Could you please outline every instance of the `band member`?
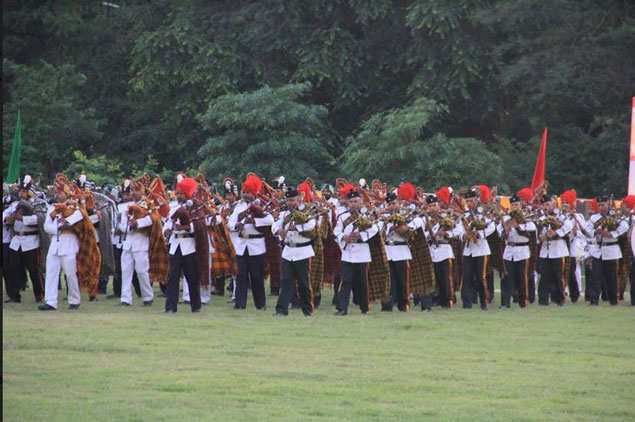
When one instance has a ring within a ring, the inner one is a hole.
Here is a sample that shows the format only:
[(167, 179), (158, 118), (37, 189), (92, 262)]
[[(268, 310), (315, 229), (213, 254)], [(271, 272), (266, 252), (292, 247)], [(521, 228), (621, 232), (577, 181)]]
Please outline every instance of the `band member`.
[[(601, 287), (598, 282), (603, 278), (606, 283), (608, 299), (611, 305), (617, 305), (618, 301), (618, 289), (617, 276), (619, 260), (623, 257), (618, 242), (618, 238), (628, 232), (628, 223), (622, 219), (618, 219), (612, 205), (612, 198), (608, 195), (601, 195), (597, 197), (597, 204), (599, 212), (590, 217), (587, 229), (596, 239), (596, 245), (591, 253), (593, 257), (593, 262), (596, 266), (593, 277), (591, 279), (593, 284), (590, 290), (591, 304), (597, 306)], [(599, 271), (601, 271), (601, 277), (597, 276)]]
[(443, 307), (452, 308), (454, 305), (453, 296), (454, 298), (454, 253), (451, 245), (450, 240), (458, 235), (458, 231), (454, 220), (451, 215), (450, 210), (441, 211), (439, 204), (439, 198), (435, 195), (430, 195), (426, 198), (429, 222), (426, 223), (430, 228), (431, 232), (431, 236), (428, 242), (429, 244), (431, 256), (434, 266), (435, 278), (439, 291), (439, 304)]
[(539, 235), (541, 246), (539, 257), (539, 271), (540, 275), (539, 294), (539, 304), (545, 306), (549, 304), (549, 297), (560, 306), (564, 305), (565, 299), (565, 284), (564, 275), (566, 262), (565, 258), (569, 257), (569, 252), (567, 244), (567, 238), (573, 227), (572, 220), (563, 215), (552, 196), (545, 195), (542, 200), (542, 205), (544, 213), (540, 218), (538, 224), (541, 228)]
[(569, 267), (567, 284), (570, 298), (572, 303), (576, 303), (580, 296), (581, 292), (581, 276), (583, 256), (587, 241), (585, 234), (585, 228), (587, 223), (582, 214), (576, 212), (577, 195), (575, 190), (569, 190), (564, 192), (560, 195), (562, 212), (571, 219), (573, 226), (569, 237)]
[(529, 267), (531, 255), (530, 243), (536, 241), (536, 225), (527, 219), (523, 212), (520, 197), (513, 195), (510, 199), (510, 212), (504, 216), (497, 228), (500, 235), (505, 241), (505, 246), (503, 257), (506, 274), (501, 280), (501, 307), (510, 308), (513, 291), (518, 291), (518, 302), (521, 307), (526, 307), (529, 303)]
[(479, 207), (480, 195), (478, 189), (471, 189), (463, 196), (467, 201), (468, 209), (464, 214), (461, 220), (461, 236), (465, 244), (463, 252), (463, 282), (461, 290), (461, 296), (463, 304), (463, 308), (468, 309), (472, 308), (472, 304), (477, 302), (474, 293), (478, 292), (482, 310), (487, 310), (488, 296), (488, 290), (486, 284), (487, 261), (491, 251), (486, 238), (495, 231), (495, 224), (483, 214), (483, 209)]
[[(136, 204), (133, 202), (129, 202), (123, 207), (118, 227), (121, 234), (121, 259), (122, 283), (120, 304), (123, 306), (131, 306), (133, 301), (132, 294), (132, 289), (133, 273), (137, 274), (139, 284), (142, 296), (144, 306), (152, 306), (154, 295), (149, 276), (150, 264), (149, 255), (150, 241), (148, 228), (152, 226), (152, 220), (149, 214), (136, 220), (130, 213), (130, 207)], [(140, 200), (144, 196), (143, 187), (136, 184), (133, 188), (133, 197)]]
[(274, 223), (273, 217), (263, 209), (262, 204), (256, 198), (262, 189), (263, 183), (261, 179), (254, 175), (249, 175), (242, 184), (242, 200), (236, 206), (228, 221), (229, 230), (238, 233), (234, 243), (238, 264), (238, 274), (236, 282), (236, 295), (234, 309), (246, 309), (247, 291), (251, 281), (251, 286), (255, 307), (260, 310), (266, 310), (266, 298), (264, 288), (264, 260), (266, 249), (263, 231)]
[[(77, 310), (80, 305), (80, 294), (78, 278), (76, 257), (80, 248), (80, 243), (78, 238), (71, 228), (81, 222), (83, 217), (79, 209), (75, 209), (71, 214), (65, 217), (57, 209), (55, 204), (48, 207), (44, 228), (46, 232), (51, 236), (51, 240), (46, 260), (45, 300), (37, 309), (45, 311), (58, 309), (58, 288), (60, 272), (63, 268), (66, 277), (68, 292), (69, 310)], [(64, 203), (69, 199), (67, 190), (62, 186), (56, 186), (56, 198), (59, 203)]]
[(311, 259), (314, 255), (312, 242), (315, 235), (316, 219), (307, 213), (307, 207), (300, 202), (298, 189), (290, 189), (285, 192), (287, 210), (281, 212), (277, 220), (271, 227), (272, 232), (283, 242), (281, 274), (281, 285), (275, 315), (287, 315), (290, 302), (295, 290), (294, 285), (296, 281), (300, 308), (305, 316), (311, 316), (313, 309), (313, 295), (310, 280)]
[(20, 290), (23, 286), (18, 282), (25, 279), (25, 271), (28, 271), (31, 282), (36, 303), (40, 303), (44, 296), (44, 287), (40, 264), (40, 241), (38, 217), (34, 208), (34, 190), (31, 176), (26, 175), (19, 185), (18, 191), (19, 199), (12, 214), (6, 217), (4, 222), (12, 225), (12, 235), (9, 246), (9, 262), (11, 278), (10, 289), (6, 290), (11, 301), (20, 302)]
[(359, 293), (359, 304), (362, 314), (367, 314), (369, 310), (367, 264), (372, 261), (368, 241), (379, 232), (377, 226), (368, 220), (361, 212), (363, 204), (361, 196), (357, 189), (353, 188), (347, 193), (348, 210), (339, 216), (334, 232), (342, 251), (342, 282), (340, 292), (338, 291), (339, 309), (336, 315), (341, 316), (347, 315), (351, 291), (356, 284)]
[[(531, 250), (532, 259), (530, 259), (529, 278), (529, 291), (528, 295), (529, 303), (531, 304), (535, 302), (536, 294), (536, 287), (539, 276), (537, 271), (538, 265), (539, 244), (537, 242), (536, 245), (532, 245), (535, 249)], [(537, 211), (534, 207), (533, 201), (534, 199), (534, 192), (531, 188), (527, 187), (519, 190), (516, 194), (521, 199), (521, 208), (528, 210), (531, 212)]]
[(199, 312), (201, 307), (200, 290), (200, 284), (195, 237), (195, 229), (190, 213), (187, 201), (191, 198), (198, 186), (196, 180), (184, 176), (176, 186), (176, 193), (180, 206), (171, 210), (163, 229), (165, 238), (169, 239), (169, 265), (165, 309), (165, 313), (177, 311), (180, 275), (184, 275), (190, 292), (190, 304), (192, 312)]

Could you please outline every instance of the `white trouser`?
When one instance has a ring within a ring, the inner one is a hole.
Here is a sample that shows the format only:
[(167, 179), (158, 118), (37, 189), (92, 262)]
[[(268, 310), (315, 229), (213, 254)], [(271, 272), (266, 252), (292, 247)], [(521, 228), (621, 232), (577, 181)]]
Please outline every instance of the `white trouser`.
[(58, 289), (60, 272), (62, 268), (65, 274), (68, 288), (68, 303), (74, 305), (80, 304), (80, 294), (77, 273), (76, 255), (65, 255), (61, 256), (48, 253), (46, 260), (45, 289), (45, 303), (57, 309), (58, 305)]
[[(200, 296), (202, 304), (208, 304), (211, 300), (211, 283), (207, 286), (200, 285)], [(189, 287), (187, 282), (183, 282), (183, 290), (182, 301), (187, 302), (191, 301), (190, 300)], [(211, 272), (212, 264), (212, 256), (210, 253), (209, 258), (209, 267)], [(211, 280), (211, 276), (210, 279)]]
[[(200, 285), (200, 293), (201, 303), (209, 303), (211, 299), (211, 291), (210, 286), (204, 286)], [(182, 301), (186, 302), (190, 302), (190, 296), (188, 283), (184, 281), (183, 286), (183, 290)]]
[(122, 279), (121, 302), (132, 304), (133, 301), (131, 288), (132, 284), (133, 272), (136, 271), (138, 278), (143, 301), (149, 301), (153, 300), (154, 293), (149, 280), (149, 255), (148, 251), (141, 251), (135, 252), (124, 250), (121, 256)]

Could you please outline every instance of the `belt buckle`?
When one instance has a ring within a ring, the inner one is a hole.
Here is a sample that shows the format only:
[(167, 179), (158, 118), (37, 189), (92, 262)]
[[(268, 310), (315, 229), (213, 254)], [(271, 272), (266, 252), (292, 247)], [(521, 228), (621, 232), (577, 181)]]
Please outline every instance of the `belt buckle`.
[(241, 232), (240, 235), (241, 238), (245, 239), (249, 239), (249, 234), (245, 233), (246, 232)]
[(394, 246), (394, 241), (390, 240), (392, 241), (388, 241), (388, 245), (393, 246)]
[(296, 247), (296, 242), (291, 241), (288, 245), (291, 247)]

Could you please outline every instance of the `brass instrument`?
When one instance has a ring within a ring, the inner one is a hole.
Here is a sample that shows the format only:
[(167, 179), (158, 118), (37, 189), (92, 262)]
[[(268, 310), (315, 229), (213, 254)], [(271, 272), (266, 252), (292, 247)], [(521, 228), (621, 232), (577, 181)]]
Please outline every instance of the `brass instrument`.
[(477, 218), (472, 214), (460, 217), (465, 229), (465, 236), (470, 243), (474, 243), (476, 240), (476, 232), (477, 232), (486, 228), (488, 224), (487, 221)]

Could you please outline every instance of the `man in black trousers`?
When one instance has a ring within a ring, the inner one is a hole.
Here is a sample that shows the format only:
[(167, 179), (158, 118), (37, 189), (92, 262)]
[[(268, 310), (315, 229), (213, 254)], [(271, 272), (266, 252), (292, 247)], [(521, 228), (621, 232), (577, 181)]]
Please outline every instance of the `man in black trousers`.
[(189, 210), (186, 201), (191, 198), (198, 186), (196, 180), (185, 177), (176, 186), (176, 193), (180, 206), (175, 208), (171, 211), (164, 228), (164, 236), (169, 239), (169, 255), (168, 260), (169, 266), (166, 297), (165, 312), (177, 312), (177, 308), (179, 289), (179, 280), (184, 273), (190, 294), (190, 303), (192, 312), (200, 312), (201, 306), (199, 276), (196, 247), (194, 235), (194, 224), (189, 217)]
[(237, 257), (238, 271), (236, 282), (236, 293), (234, 309), (245, 309), (247, 300), (247, 289), (251, 286), (255, 307), (260, 310), (266, 310), (266, 299), (264, 285), (264, 261), (266, 250), (264, 230), (270, 230), (274, 220), (270, 213), (265, 212), (260, 201), (255, 198), (261, 190), (264, 182), (255, 175), (249, 174), (241, 186), (242, 194), (242, 200), (237, 203), (228, 221), (228, 230), (237, 234), (234, 245)]
[(314, 307), (312, 290), (309, 278), (310, 270), (310, 261), (314, 254), (312, 243), (312, 233), (316, 226), (316, 218), (304, 220), (299, 207), (299, 194), (297, 189), (291, 189), (285, 193), (288, 209), (281, 212), (278, 219), (272, 226), (271, 231), (283, 242), (281, 274), (281, 287), (276, 308), (276, 315), (288, 315), (289, 304), (295, 292), (295, 284), (296, 280), (299, 306), (302, 310), (305, 316), (311, 316)]

